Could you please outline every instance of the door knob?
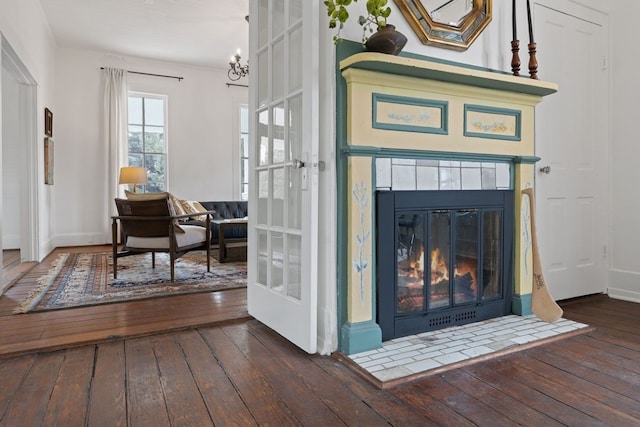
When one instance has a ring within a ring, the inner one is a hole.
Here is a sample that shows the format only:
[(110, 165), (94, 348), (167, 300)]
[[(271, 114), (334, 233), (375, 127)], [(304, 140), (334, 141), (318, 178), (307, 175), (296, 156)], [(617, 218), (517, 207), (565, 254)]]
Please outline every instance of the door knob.
[(546, 166), (539, 168), (539, 171), (540, 173), (549, 174), (551, 170), (551, 167), (547, 165), (548, 166)]

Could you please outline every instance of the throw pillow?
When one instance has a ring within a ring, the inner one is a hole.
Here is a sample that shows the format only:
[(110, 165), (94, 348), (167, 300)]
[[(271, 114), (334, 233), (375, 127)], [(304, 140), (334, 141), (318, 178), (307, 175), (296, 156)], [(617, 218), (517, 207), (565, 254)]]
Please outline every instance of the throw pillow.
[[(187, 214), (178, 198), (172, 194), (169, 194), (169, 199), (172, 206), (174, 210), (174, 214), (177, 215), (183, 215)], [(181, 220), (186, 220), (186, 218), (182, 218)]]
[(206, 215), (193, 215), (201, 212), (205, 212), (208, 210), (202, 206), (198, 201), (194, 201), (180, 200), (183, 208), (187, 214), (191, 214), (193, 219), (197, 221), (206, 221)]

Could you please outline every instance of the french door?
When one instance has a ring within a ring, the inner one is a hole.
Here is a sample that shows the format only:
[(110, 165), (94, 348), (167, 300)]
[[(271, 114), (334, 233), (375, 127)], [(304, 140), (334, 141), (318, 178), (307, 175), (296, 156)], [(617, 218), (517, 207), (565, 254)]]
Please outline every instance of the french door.
[(251, 146), (249, 158), (251, 171), (250, 182), (248, 308), (250, 314), (307, 352), (315, 354), (317, 345), (317, 298), (318, 120), (318, 48), (319, 2), (304, 0), (259, 0), (250, 2), (250, 53), (251, 69), (250, 78)]

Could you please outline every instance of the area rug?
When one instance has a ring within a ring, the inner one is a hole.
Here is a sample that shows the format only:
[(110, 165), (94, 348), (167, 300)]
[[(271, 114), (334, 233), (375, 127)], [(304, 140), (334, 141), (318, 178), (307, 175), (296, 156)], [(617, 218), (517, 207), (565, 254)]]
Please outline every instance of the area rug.
[(206, 272), (206, 251), (195, 251), (186, 254), (175, 262), (175, 282), (170, 282), (170, 267), (168, 254), (156, 254), (156, 267), (152, 269), (151, 254), (138, 254), (118, 259), (118, 278), (114, 280), (112, 257), (110, 252), (89, 253), (65, 253), (60, 255), (49, 272), (38, 280), (39, 285), (19, 306), (14, 309), (14, 313), (22, 313), (78, 307), (191, 293), (215, 291), (246, 287), (246, 262), (220, 264), (217, 260), (211, 257), (211, 272)]

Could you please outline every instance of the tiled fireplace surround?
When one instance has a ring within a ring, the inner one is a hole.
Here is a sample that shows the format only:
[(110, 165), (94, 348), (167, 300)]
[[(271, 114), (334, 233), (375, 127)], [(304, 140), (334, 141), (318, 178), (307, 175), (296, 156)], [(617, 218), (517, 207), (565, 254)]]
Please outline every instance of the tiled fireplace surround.
[(519, 315), (529, 315), (532, 288), (529, 203), (521, 194), (522, 189), (534, 187), (534, 131), (535, 107), (545, 96), (558, 91), (555, 84), (413, 55), (395, 56), (360, 51), (359, 45), (344, 42), (337, 48), (337, 61), (340, 71), (337, 80), (338, 113), (337, 118), (339, 213), (339, 275), (340, 350), (348, 355), (382, 347), (381, 329), (376, 322), (375, 231), (375, 191), (380, 188), (409, 189), (482, 189), (486, 180), (499, 187), (514, 189), (515, 211), (513, 278), (506, 281), (513, 286), (512, 313)]

